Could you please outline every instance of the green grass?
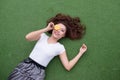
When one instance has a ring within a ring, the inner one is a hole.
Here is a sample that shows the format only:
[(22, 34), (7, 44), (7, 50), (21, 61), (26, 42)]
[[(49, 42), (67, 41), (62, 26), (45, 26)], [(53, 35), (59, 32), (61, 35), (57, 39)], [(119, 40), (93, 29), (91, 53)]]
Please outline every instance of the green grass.
[(120, 19), (119, 21), (120, 15), (120, 0), (66, 0), (14, 0), (1, 0), (0, 3), (0, 80), (6, 80), (9, 74), (19, 62), (29, 56), (29, 54), (34, 46), (35, 42), (27, 42), (24, 37), (27, 33), (32, 31), (37, 30), (46, 26), (46, 20), (51, 17), (60, 12), (63, 13), (68, 14), (74, 17), (74, 16), (78, 16), (80, 17), (82, 22), (86, 25), (87, 30), (86, 34), (82, 40), (77, 40), (73, 41), (68, 39), (65, 39), (60, 42), (64, 44), (68, 54), (68, 58), (71, 59), (76, 55), (78, 51), (80, 46), (85, 42), (88, 47), (88, 51), (82, 57), (73, 69), (69, 72), (66, 71), (62, 65), (58, 57), (56, 57), (51, 61), (46, 70), (46, 76), (45, 80), (99, 80), (120, 80), (120, 48), (119, 50), (120, 42), (120, 37), (119, 33), (120, 29), (119, 23), (120, 25)]

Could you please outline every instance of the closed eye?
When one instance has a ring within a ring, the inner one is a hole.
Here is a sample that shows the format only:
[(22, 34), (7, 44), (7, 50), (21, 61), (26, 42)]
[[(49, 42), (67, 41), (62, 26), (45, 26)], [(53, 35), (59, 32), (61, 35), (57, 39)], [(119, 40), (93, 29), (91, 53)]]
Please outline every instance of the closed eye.
[(62, 30), (60, 31), (64, 32), (66, 31)]

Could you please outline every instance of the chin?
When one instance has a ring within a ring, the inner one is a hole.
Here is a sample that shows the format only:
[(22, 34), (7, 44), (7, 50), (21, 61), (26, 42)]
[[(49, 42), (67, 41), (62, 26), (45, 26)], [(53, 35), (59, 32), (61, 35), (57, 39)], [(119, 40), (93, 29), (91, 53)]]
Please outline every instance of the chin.
[(55, 35), (53, 35), (54, 38), (59, 40), (61, 38), (59, 36)]

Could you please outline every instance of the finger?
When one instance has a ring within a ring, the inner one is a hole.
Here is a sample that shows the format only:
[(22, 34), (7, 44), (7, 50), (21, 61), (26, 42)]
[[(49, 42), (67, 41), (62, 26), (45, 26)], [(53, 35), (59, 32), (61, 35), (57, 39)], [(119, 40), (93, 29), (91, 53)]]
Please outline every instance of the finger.
[(50, 26), (52, 29), (54, 27), (54, 23), (51, 23)]
[(83, 43), (82, 48), (87, 48), (85, 44), (84, 45)]

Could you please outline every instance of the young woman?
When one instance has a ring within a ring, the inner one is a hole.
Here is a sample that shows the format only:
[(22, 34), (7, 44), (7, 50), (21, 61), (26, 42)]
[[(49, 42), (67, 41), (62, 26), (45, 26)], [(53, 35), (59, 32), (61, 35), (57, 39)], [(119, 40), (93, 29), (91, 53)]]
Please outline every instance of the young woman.
[[(73, 59), (69, 61), (66, 54), (66, 51), (63, 45), (61, 43), (57, 42), (64, 37), (67, 37), (71, 39), (81, 39), (83, 36), (85, 32), (85, 28), (80, 22), (79, 18), (77, 17), (73, 18), (68, 15), (66, 15), (59, 13), (54, 17), (50, 18), (47, 22), (47, 27), (44, 28), (39, 30), (28, 33), (25, 38), (29, 41), (37, 41), (36, 45), (35, 46), (29, 56), (30, 57), (26, 59), (18, 65), (10, 75), (8, 79), (9, 80), (44, 80), (45, 74), (45, 69), (50, 61), (56, 56), (59, 55), (59, 57), (62, 63), (66, 70), (70, 71), (80, 58), (85, 52), (87, 50), (87, 46), (84, 44), (83, 44), (78, 53)], [(50, 37), (45, 34), (45, 32), (47, 32), (51, 33), (51, 35)]]

